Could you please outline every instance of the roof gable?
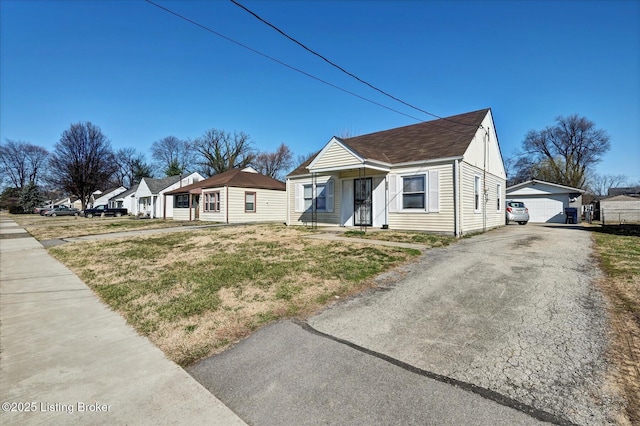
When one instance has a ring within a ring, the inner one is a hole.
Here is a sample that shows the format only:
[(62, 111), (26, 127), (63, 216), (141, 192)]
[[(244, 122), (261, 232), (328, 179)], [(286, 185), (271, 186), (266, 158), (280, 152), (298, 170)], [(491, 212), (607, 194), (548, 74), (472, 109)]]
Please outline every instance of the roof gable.
[(363, 164), (364, 158), (359, 155), (336, 137), (333, 137), (308, 165), (308, 169), (322, 169), (326, 167), (334, 167), (344, 165), (346, 166), (351, 165)]
[[(346, 150), (352, 152), (355, 157), (386, 164), (399, 164), (459, 157), (463, 157), (476, 132), (491, 109), (486, 108), (481, 110), (416, 124), (344, 139), (332, 138), (325, 148), (329, 147), (335, 141), (340, 142)], [(307, 174), (309, 165), (323, 153), (324, 149), (311, 159), (292, 171), (289, 176)]]
[(583, 193), (586, 192), (581, 189), (533, 179), (532, 180), (508, 187), (506, 190), (507, 195), (526, 195), (549, 194)]

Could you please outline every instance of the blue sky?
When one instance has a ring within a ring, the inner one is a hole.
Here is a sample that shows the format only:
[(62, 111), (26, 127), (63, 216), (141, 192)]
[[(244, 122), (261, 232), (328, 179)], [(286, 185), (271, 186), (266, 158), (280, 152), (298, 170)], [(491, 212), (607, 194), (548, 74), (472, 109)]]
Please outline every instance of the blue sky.
[[(101, 127), (115, 148), (133, 147), (149, 156), (151, 143), (169, 135), (194, 139), (210, 128), (248, 132), (258, 149), (271, 152), (283, 141), (298, 155), (318, 150), (334, 135), (357, 135), (416, 123), (410, 118), (358, 99), (248, 51), (140, 0), (82, 1), (32, 1), (0, 0), (0, 137), (25, 141), (51, 149), (70, 124), (87, 120)], [(552, 125), (558, 115), (582, 114), (610, 134), (612, 147), (595, 171), (602, 174), (625, 174), (634, 182), (640, 182), (640, 1), (258, 1), (240, 0), (245, 6), (351, 72), (399, 98), (441, 117), (491, 107), (503, 155), (507, 158), (518, 150), (527, 131)], [(433, 119), (372, 91), (294, 44), (228, 1), (156, 1), (160, 4), (226, 36), (352, 92), (422, 120)]]

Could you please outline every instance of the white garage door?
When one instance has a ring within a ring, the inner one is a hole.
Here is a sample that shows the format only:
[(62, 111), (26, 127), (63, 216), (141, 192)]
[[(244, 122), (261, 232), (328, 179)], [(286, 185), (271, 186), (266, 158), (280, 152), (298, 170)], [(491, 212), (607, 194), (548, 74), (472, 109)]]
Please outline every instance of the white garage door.
[(564, 209), (565, 207), (564, 200), (568, 200), (568, 196), (563, 194), (564, 195), (549, 195), (537, 197), (522, 197), (518, 198), (519, 201), (523, 201), (529, 210), (530, 222), (535, 223), (565, 223)]

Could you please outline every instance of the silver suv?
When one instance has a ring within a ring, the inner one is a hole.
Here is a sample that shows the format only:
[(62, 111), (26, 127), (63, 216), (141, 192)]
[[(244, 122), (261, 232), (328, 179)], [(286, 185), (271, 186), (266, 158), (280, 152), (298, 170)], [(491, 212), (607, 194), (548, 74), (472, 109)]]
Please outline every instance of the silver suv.
[(522, 201), (518, 201), (506, 200), (506, 225), (511, 221), (517, 222), (521, 225), (526, 225), (529, 220), (529, 216), (528, 209)]

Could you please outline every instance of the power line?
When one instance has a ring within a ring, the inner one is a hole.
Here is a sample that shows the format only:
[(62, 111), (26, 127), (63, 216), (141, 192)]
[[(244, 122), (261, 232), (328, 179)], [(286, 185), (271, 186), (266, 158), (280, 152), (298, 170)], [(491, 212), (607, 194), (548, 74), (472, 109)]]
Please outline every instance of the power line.
[(433, 117), (451, 122), (457, 124), (477, 127), (474, 125), (470, 125), (466, 123), (462, 123), (443, 117), (437, 115), (415, 106), (377, 87), (345, 69), (327, 58), (286, 33), (257, 14), (235, 0), (229, 0), (234, 4), (253, 16), (260, 21), (273, 29), (291, 41), (295, 43), (307, 51), (316, 56), (351, 77), (355, 79), (361, 83), (382, 94), (413, 109)]
[(327, 81), (266, 54), (250, 47), (195, 21), (169, 9), (150, 0), (144, 0), (148, 3), (173, 15), (217, 36), (237, 45), (243, 48), (270, 60), (322, 83), (348, 94), (378, 106), (402, 115), (420, 122), (425, 121), (418, 118), (400, 111), (377, 102), (343, 88)]
[[(229, 37), (174, 11), (156, 3), (151, 0), (144, 0), (148, 3), (191, 24), (254, 53), (317, 81), (355, 97), (380, 107), (420, 122), (427, 123), (451, 132), (462, 134), (468, 133), (444, 127), (434, 123), (433, 121), (426, 121), (375, 101), (343, 88), (298, 68), (288, 64), (280, 60), (255, 49)], [(460, 124), (468, 126), (477, 127), (466, 123), (460, 123), (442, 117), (434, 116), (456, 124)]]

